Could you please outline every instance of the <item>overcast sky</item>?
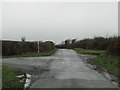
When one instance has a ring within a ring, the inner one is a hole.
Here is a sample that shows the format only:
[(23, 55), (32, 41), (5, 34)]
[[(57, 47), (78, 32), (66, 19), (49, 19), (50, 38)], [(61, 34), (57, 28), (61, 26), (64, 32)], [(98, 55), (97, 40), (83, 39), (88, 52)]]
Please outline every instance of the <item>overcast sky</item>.
[(12, 2), (13, 3), (6, 2), (8, 3), (3, 3), (2, 8), (2, 39), (13, 40), (20, 40), (21, 37), (24, 36), (26, 37), (26, 40), (38, 40), (42, 41), (47, 40), (52, 40), (56, 43), (60, 43), (62, 41), (66, 39), (70, 39), (75, 38), (80, 39), (92, 37), (96, 36), (100, 36), (113, 35), (118, 33), (118, 8), (117, 3), (113, 2), (65, 2), (41, 2), (35, 3), (25, 2), (27, 3), (17, 2), (18, 3)]

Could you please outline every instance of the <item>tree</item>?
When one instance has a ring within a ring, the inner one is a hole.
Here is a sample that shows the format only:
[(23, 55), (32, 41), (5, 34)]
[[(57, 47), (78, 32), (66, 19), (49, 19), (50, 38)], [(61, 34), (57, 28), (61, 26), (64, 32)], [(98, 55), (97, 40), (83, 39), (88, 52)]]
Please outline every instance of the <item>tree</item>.
[(22, 42), (25, 42), (26, 38), (25, 37), (21, 37)]
[(72, 44), (74, 44), (75, 43), (77, 39), (72, 39)]

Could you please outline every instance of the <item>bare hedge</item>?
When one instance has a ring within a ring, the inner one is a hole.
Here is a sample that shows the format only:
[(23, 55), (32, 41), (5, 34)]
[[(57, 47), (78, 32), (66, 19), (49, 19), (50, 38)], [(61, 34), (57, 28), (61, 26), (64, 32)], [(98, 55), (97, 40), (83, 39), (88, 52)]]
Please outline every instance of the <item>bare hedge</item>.
[[(37, 52), (38, 50), (38, 42), (29, 42), (15, 41), (2, 41), (2, 55), (4, 56), (15, 55), (19, 55), (26, 52)], [(40, 48), (39, 47), (40, 52), (47, 51), (51, 50), (55, 48), (54, 45), (54, 43), (50, 41), (46, 41), (48, 42), (40, 42), (39, 46)]]
[[(119, 45), (120, 47), (119, 43), (120, 41), (120, 37), (115, 36), (113, 37), (106, 38), (104, 37), (95, 37), (92, 39), (89, 38), (81, 40), (77, 40), (73, 39), (73, 40), (68, 39), (61, 43), (61, 44), (55, 46), (58, 48), (82, 48), (87, 49), (102, 50), (106, 50), (107, 51), (106, 54), (111, 55), (116, 55), (114, 56), (119, 55), (120, 55)], [(75, 40), (74, 41), (74, 42), (71, 41)]]

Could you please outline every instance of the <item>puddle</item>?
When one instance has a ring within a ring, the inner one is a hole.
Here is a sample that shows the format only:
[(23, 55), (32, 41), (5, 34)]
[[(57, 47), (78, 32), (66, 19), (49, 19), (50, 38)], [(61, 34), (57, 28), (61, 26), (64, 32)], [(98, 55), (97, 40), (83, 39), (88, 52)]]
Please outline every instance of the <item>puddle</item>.
[(27, 73), (25, 73), (22, 75), (15, 76), (20, 79), (20, 82), (24, 83), (24, 90), (27, 88), (29, 88), (31, 84), (31, 75)]

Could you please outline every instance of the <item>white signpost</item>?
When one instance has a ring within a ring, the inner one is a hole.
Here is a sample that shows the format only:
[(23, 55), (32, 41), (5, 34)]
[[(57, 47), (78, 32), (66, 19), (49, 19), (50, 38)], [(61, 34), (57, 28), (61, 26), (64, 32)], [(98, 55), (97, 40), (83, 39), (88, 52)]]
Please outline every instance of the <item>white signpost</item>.
[(39, 52), (39, 40), (38, 42), (38, 54)]

